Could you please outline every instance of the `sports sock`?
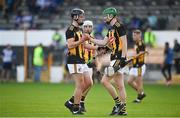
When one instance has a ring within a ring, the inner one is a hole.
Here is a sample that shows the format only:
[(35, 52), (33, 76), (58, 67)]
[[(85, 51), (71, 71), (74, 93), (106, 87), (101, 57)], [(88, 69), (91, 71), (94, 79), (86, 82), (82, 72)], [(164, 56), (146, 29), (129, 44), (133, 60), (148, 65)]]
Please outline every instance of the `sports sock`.
[(69, 103), (72, 104), (74, 103), (74, 96), (73, 96), (69, 99)]
[(83, 96), (82, 95), (81, 102), (84, 102), (85, 100), (85, 96)]
[(114, 100), (116, 105), (119, 105), (120, 103), (120, 101), (118, 97), (117, 96)]
[(126, 102), (120, 102), (121, 105), (126, 105)]

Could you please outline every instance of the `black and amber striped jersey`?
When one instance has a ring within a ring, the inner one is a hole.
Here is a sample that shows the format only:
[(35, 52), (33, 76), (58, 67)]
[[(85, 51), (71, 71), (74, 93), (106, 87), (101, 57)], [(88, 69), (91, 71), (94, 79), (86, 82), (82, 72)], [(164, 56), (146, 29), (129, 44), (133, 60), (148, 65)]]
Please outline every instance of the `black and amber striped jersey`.
[(112, 48), (111, 60), (118, 59), (120, 59), (122, 55), (122, 41), (121, 37), (125, 35), (126, 35), (126, 30), (124, 26), (122, 26), (124, 25), (118, 22), (116, 22), (108, 31), (107, 37), (109, 38), (111, 37), (115, 37), (115, 39), (110, 45), (111, 50)]
[[(145, 62), (145, 54), (143, 54), (139, 56), (138, 57), (133, 59), (133, 67), (141, 67)], [(146, 50), (146, 47), (143, 41), (141, 40), (137, 42), (135, 46), (136, 54), (140, 54), (138, 53), (143, 52)]]
[[(84, 56), (84, 46), (85, 45), (82, 44), (78, 45), (78, 46), (74, 48), (68, 49), (68, 53), (67, 62), (69, 64), (83, 64), (85, 63)], [(72, 25), (69, 27), (68, 28), (66, 32), (66, 40), (71, 39), (69, 38), (74, 38), (76, 42), (77, 41), (80, 40), (82, 36), (82, 30), (78, 27), (74, 27), (76, 26)]]
[[(94, 52), (94, 50), (86, 49), (85, 49), (84, 54), (84, 58), (86, 63), (89, 63), (87, 62), (92, 61)], [(88, 41), (85, 42), (85, 44), (89, 44), (93, 46), (95, 46), (95, 44), (88, 40)]]

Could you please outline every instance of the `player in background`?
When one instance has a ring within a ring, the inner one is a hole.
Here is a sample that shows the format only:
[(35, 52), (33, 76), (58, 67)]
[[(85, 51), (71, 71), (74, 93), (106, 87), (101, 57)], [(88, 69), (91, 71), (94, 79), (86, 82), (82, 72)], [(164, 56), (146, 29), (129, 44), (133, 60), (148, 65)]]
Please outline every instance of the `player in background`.
[[(143, 76), (145, 72), (146, 68), (145, 61), (145, 54), (143, 54), (137, 57), (138, 58), (133, 58), (132, 64), (132, 68), (130, 70), (129, 74), (130, 76), (128, 80), (128, 83), (137, 93), (138, 94), (136, 99), (132, 102), (139, 103), (140, 103), (146, 95), (144, 92), (143, 85)], [(142, 39), (142, 32), (139, 30), (134, 30), (132, 36), (133, 34), (133, 39), (135, 43), (135, 48), (136, 54), (140, 54), (145, 52), (146, 51), (146, 47)]]
[[(162, 73), (166, 80), (166, 85), (168, 86), (172, 84), (172, 74), (171, 70), (173, 62), (173, 58), (174, 54), (173, 56), (173, 51), (170, 47), (168, 42), (165, 42), (164, 55), (164, 60), (162, 66)], [(167, 74), (166, 72), (167, 70)]]
[[(83, 93), (80, 104), (81, 105), (81, 109), (83, 112), (87, 112), (86, 111), (84, 103), (86, 102), (84, 102), (87, 95), (89, 91), (93, 84), (92, 76), (93, 72), (94, 60), (95, 62), (94, 58), (96, 53), (96, 51), (98, 48), (98, 46), (97, 46), (89, 40), (88, 40), (84, 42), (85, 44), (84, 58), (86, 63), (88, 66), (88, 70), (90, 71), (82, 73), (84, 74), (85, 81), (88, 81), (85, 83), (89, 83), (91, 84), (86, 84), (86, 88)], [(89, 20), (85, 20), (87, 21), (84, 21), (83, 28), (83, 32), (89, 34), (92, 38), (93, 36), (92, 37), (93, 26), (93, 22)]]

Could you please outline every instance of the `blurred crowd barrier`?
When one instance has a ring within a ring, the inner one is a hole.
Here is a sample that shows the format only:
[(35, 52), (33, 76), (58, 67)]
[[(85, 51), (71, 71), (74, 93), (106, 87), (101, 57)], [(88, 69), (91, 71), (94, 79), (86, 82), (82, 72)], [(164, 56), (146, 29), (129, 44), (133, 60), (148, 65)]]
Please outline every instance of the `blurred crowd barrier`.
[[(54, 30), (28, 30), (26, 34), (25, 32), (27, 31), (20, 31), (12, 30), (10, 31), (0, 31), (0, 46), (6, 45), (9, 44), (13, 46), (24, 46), (24, 40), (26, 36), (27, 41), (27, 45), (30, 46), (34, 46), (40, 43), (42, 43), (44, 47), (45, 45), (46, 47), (51, 45), (53, 33), (54, 33)], [(180, 31), (153, 31), (156, 36), (156, 43), (157, 47), (164, 47), (164, 44), (165, 42), (169, 42), (171, 47), (173, 46), (173, 42), (175, 38), (176, 39), (180, 42)], [(65, 30), (60, 30), (59, 32), (62, 36), (63, 41), (62, 42), (64, 46), (66, 41), (65, 36)]]
[[(62, 81), (65, 77), (64, 75), (68, 73), (65, 67), (66, 61), (66, 57), (67, 49), (63, 47), (64, 48), (63, 49), (59, 48), (58, 50), (50, 50), (52, 42), (52, 37), (55, 31), (53, 30), (34, 30), (22, 31), (24, 30), (18, 31), (13, 30), (9, 31), (0, 31), (0, 50), (8, 44), (12, 45), (13, 50), (15, 51), (18, 58), (16, 64), (17, 62), (16, 70), (15, 68), (16, 73), (15, 75), (19, 82), (23, 82), (24, 78), (23, 71), (24, 73), (23, 64), (24, 59), (22, 57), (24, 51), (23, 49), (25, 40), (27, 41), (28, 53), (28, 77), (31, 78), (33, 74), (32, 58), (32, 54), (34, 47), (40, 43), (42, 43), (44, 47), (45, 59), (45, 67), (42, 74), (43, 81), (50, 82), (58, 82)], [(173, 47), (174, 38), (175, 39), (177, 39), (180, 43), (180, 31), (153, 31), (156, 36), (156, 46), (157, 47), (153, 48), (148, 47), (147, 49), (149, 53), (150, 54), (146, 56), (146, 62), (149, 66), (148, 65), (148, 70), (146, 76), (145, 74), (146, 78), (154, 79), (153, 78), (157, 79), (161, 79), (162, 77), (160, 69), (161, 64), (162, 64), (164, 59), (163, 55), (164, 51), (164, 46), (165, 42), (169, 42), (171, 47)], [(59, 30), (59, 32), (62, 36), (63, 37), (61, 42), (62, 46), (66, 46), (65, 30)], [(128, 51), (130, 54), (133, 49), (131, 48)], [(0, 68), (2, 68), (2, 64), (0, 64)]]

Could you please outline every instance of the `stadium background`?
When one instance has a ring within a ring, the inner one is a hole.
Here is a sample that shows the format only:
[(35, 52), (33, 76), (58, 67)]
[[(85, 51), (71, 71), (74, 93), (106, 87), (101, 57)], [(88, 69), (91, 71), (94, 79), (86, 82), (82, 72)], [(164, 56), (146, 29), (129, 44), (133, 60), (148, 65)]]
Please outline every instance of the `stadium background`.
[[(180, 102), (177, 100), (180, 96), (178, 95), (180, 87), (180, 75), (176, 74), (173, 67), (173, 85), (168, 88), (164, 85), (165, 81), (161, 73), (161, 66), (163, 59), (164, 44), (167, 40), (173, 48), (175, 38), (180, 42), (180, 4), (179, 0), (113, 0), (109, 1), (105, 0), (98, 1), (90, 0), (89, 1), (83, 0), (0, 0), (0, 52), (7, 44), (11, 45), (16, 54), (16, 58), (14, 62), (11, 81), (0, 85), (0, 93), (1, 97), (0, 108), (0, 116), (62, 116), (72, 116), (64, 108), (63, 103), (68, 96), (71, 95), (73, 88), (72, 81), (68, 79), (67, 73), (64, 68), (66, 60), (65, 58), (66, 48), (64, 32), (71, 22), (70, 15), (71, 9), (78, 7), (84, 9), (86, 14), (86, 19), (92, 20), (94, 23), (94, 33), (95, 37), (102, 37), (106, 34), (107, 29), (102, 20), (102, 13), (103, 9), (112, 6), (118, 9), (119, 17), (128, 29), (128, 44), (129, 52), (131, 52), (133, 45), (131, 34), (133, 29), (138, 28), (145, 32), (148, 27), (151, 27), (156, 37), (156, 45), (148, 48), (149, 54), (146, 59), (147, 63), (147, 71), (144, 77), (145, 84), (145, 88), (148, 92), (148, 97), (142, 105), (137, 106), (131, 103), (131, 101), (136, 94), (127, 86), (128, 99), (130, 116), (169, 116), (179, 116)], [(111, 107), (110, 97), (106, 93), (101, 85), (95, 84), (89, 96), (88, 101), (89, 109), (90, 113), (85, 116), (106, 116)], [(45, 64), (41, 79), (42, 83), (33, 83), (33, 64), (32, 66), (33, 51), (34, 47), (41, 42), (44, 45), (45, 59)], [(55, 49), (52, 44), (52, 37), (56, 29), (63, 36), (60, 45)], [(92, 106), (97, 102), (104, 107), (102, 108), (108, 107), (107, 111), (100, 110)], [(20, 82), (26, 82), (23, 84), (16, 84), (17, 79)], [(0, 68), (2, 71), (2, 60), (0, 60)], [(56, 82), (61, 84), (48, 84), (51, 82)], [(104, 93), (101, 97), (98, 93)], [(106, 100), (99, 99), (102, 97), (106, 99)], [(68, 92), (63, 92), (62, 90), (66, 90)], [(163, 107), (156, 107), (161, 105)]]

